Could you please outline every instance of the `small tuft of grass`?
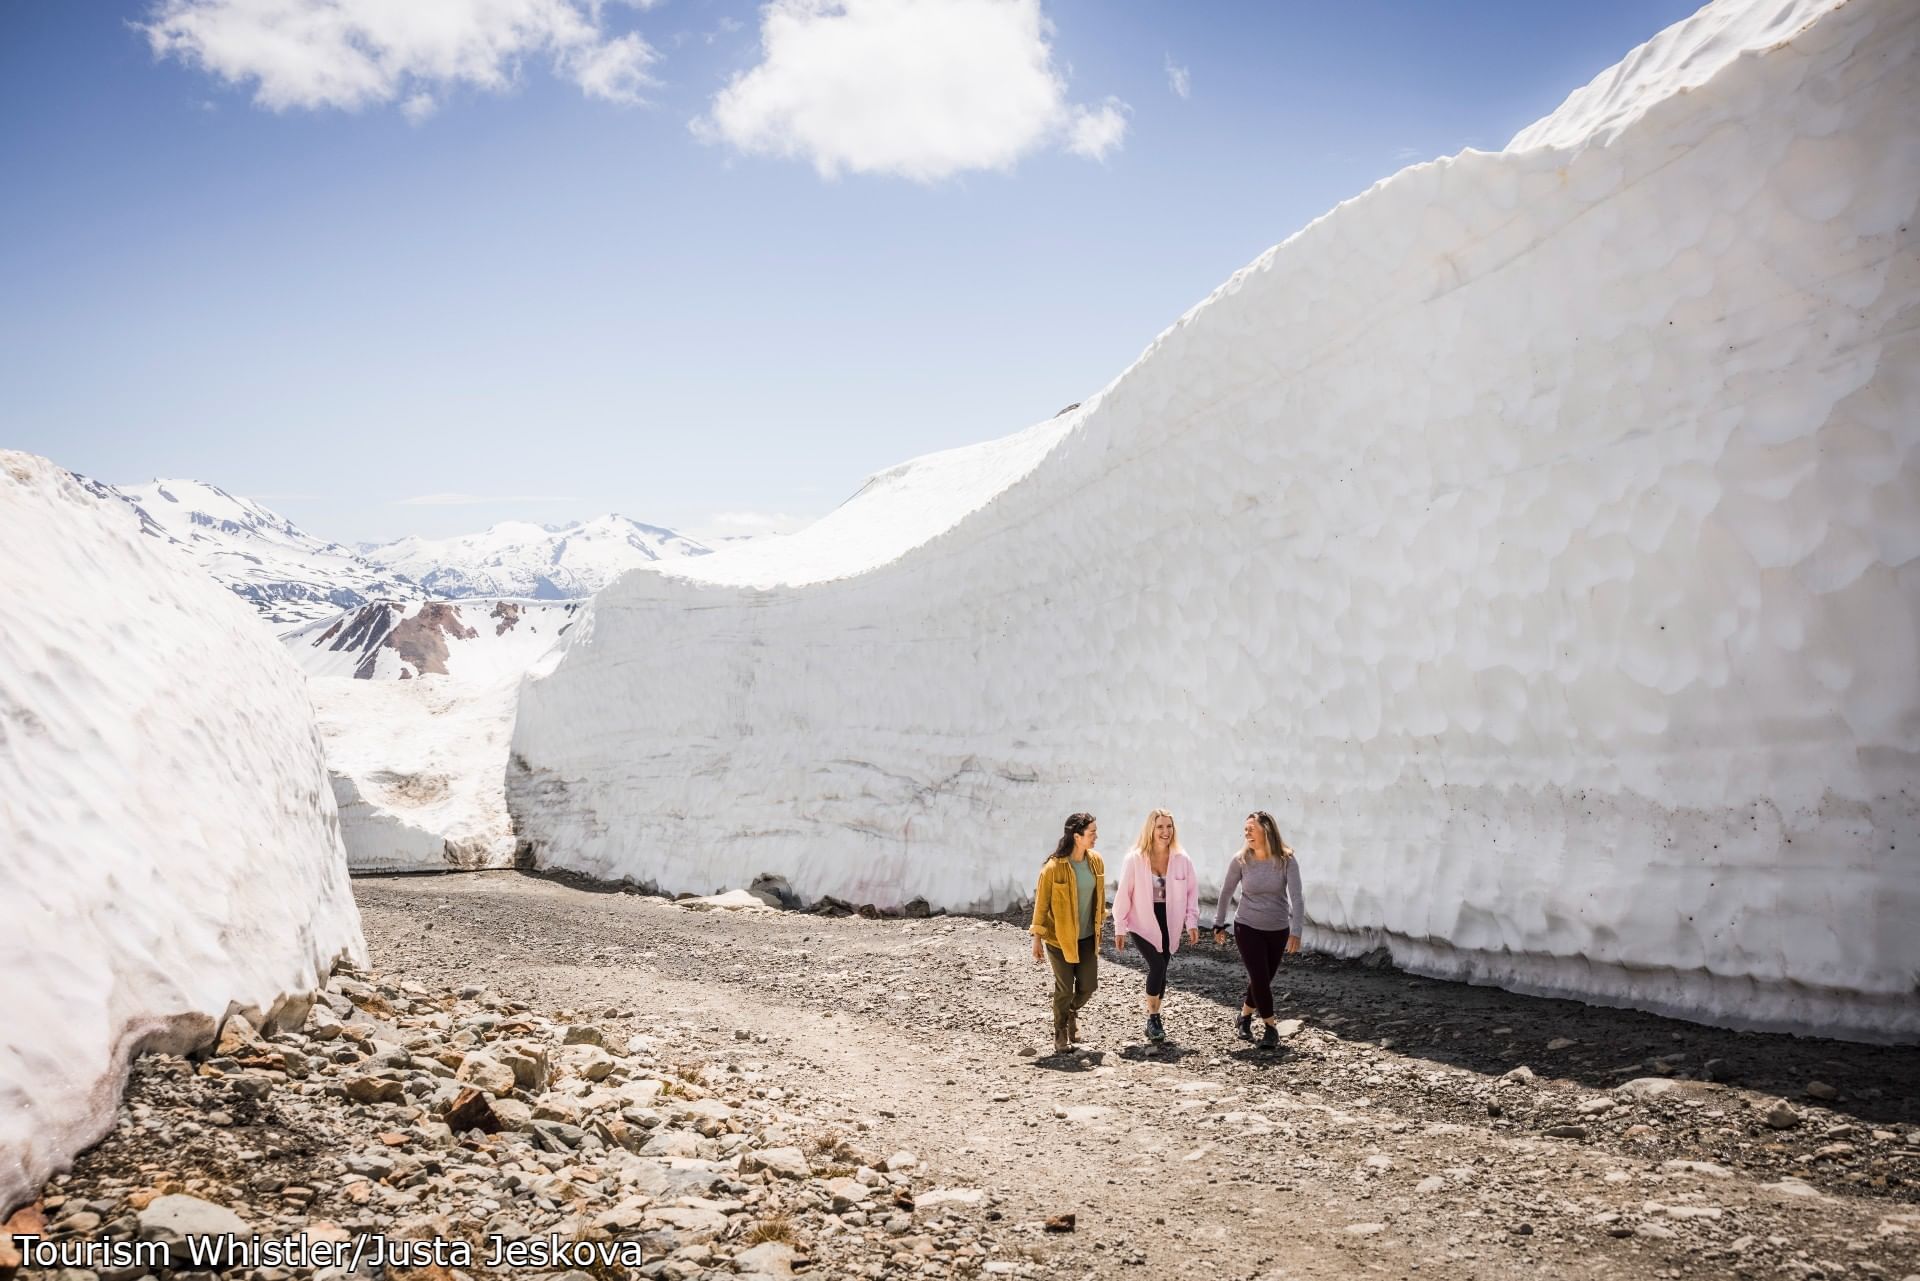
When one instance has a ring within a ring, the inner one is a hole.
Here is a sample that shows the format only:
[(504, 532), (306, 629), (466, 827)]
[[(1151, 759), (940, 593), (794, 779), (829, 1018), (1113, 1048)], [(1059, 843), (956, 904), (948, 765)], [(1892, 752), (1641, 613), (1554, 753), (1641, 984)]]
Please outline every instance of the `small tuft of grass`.
[(791, 1218), (783, 1213), (777, 1213), (755, 1223), (743, 1233), (741, 1239), (745, 1245), (750, 1246), (768, 1242), (774, 1242), (797, 1248), (799, 1243)]

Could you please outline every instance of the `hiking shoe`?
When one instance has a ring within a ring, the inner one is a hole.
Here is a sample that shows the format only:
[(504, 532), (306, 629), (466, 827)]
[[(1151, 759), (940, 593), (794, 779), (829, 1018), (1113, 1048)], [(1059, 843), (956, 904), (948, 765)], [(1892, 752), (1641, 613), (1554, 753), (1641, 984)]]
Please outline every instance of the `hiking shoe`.
[(1280, 1038), (1275, 1025), (1267, 1022), (1259, 1044), (1260, 1048), (1268, 1050), (1278, 1049), (1280, 1043)]
[(1064, 1031), (1056, 1031), (1054, 1039), (1054, 1054), (1063, 1055), (1069, 1053), (1072, 1048), (1070, 1035)]
[(1240, 1040), (1253, 1041), (1252, 1028), (1252, 1015), (1242, 1014), (1236, 1021), (1236, 1034)]
[(1147, 1016), (1145, 1033), (1148, 1041), (1157, 1043), (1165, 1040), (1165, 1034), (1161, 1016), (1157, 1011)]
[(1080, 1041), (1077, 1018), (1077, 1014), (1069, 1020), (1067, 1036), (1070, 1043), (1076, 1043)]

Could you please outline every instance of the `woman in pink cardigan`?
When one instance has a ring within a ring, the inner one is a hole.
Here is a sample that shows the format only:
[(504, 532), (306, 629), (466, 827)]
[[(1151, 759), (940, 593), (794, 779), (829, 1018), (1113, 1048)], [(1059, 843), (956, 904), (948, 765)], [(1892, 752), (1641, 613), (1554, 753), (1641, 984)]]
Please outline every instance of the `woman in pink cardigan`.
[(1121, 867), (1112, 910), (1116, 950), (1124, 951), (1130, 937), (1148, 965), (1146, 1038), (1153, 1043), (1166, 1040), (1160, 1012), (1170, 955), (1178, 950), (1183, 932), (1188, 943), (1197, 942), (1199, 921), (1199, 892), (1192, 862), (1179, 844), (1173, 816), (1166, 809), (1153, 809)]

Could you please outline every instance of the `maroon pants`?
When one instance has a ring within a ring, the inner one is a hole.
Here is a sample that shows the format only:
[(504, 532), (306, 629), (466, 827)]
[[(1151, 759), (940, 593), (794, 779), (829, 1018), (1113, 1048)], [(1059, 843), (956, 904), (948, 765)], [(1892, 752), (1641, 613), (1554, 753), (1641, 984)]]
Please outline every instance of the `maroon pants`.
[(1256, 1009), (1263, 1020), (1273, 1018), (1275, 1011), (1272, 989), (1272, 981), (1282, 961), (1289, 935), (1288, 929), (1264, 930), (1242, 924), (1235, 924), (1235, 941), (1249, 978), (1242, 1005)]

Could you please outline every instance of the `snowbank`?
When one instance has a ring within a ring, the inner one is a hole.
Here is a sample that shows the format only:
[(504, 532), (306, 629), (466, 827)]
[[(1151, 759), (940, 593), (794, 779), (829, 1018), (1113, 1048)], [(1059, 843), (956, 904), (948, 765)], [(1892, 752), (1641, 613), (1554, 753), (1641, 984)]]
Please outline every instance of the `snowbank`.
[(0, 459), (0, 755), (0, 965), (7, 1017), (0, 1019), (0, 1210), (17, 1202), (110, 1124), (129, 1056), (144, 1047), (183, 1050), (208, 1040), (231, 1008), (296, 1010), (338, 957), (364, 954), (312, 713), (287, 654), (242, 601), (48, 461), (8, 451)]
[(415, 872), (513, 866), (515, 840), (505, 801), (504, 782), (509, 739), (520, 676), (517, 672), (503, 680), (474, 684), (433, 676), (405, 681), (315, 677), (307, 684), (319, 721), (349, 868), (355, 872)]
[[(1092, 808), (1117, 848), (1150, 806), (1170, 805), (1205, 875), (1216, 881), (1250, 807), (1272, 808), (1304, 861), (1312, 945), (1355, 952), (1383, 943), (1416, 970), (1732, 1023), (1878, 1038), (1920, 1036), (1920, 801), (1920, 346), (1912, 216), (1920, 199), (1920, 7), (1892, 0), (1714, 5), (1650, 42), (1499, 154), (1471, 152), (1404, 171), (1318, 220), (1228, 280), (1091, 403), (1025, 434), (904, 469), (809, 532), (623, 579), (596, 597), (551, 671), (524, 686), (508, 778), (509, 806), (541, 863), (678, 890), (718, 890), (776, 871), (807, 896), (994, 908), (1025, 896), (1065, 813)], [(945, 478), (921, 503), (910, 491), (920, 470)]]

